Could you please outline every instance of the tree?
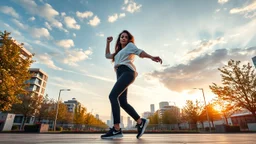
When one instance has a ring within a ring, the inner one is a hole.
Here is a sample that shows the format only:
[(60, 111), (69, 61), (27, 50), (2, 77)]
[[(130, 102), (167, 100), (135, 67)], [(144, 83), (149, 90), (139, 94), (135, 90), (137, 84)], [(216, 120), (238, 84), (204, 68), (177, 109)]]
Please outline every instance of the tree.
[(239, 107), (244, 108), (250, 111), (252, 114), (256, 122), (256, 113), (255, 115), (256, 109), (256, 75), (250, 64), (250, 63), (240, 66), (241, 62), (239, 61), (230, 60), (226, 66), (217, 69), (221, 72), (222, 84), (224, 86), (218, 86), (217, 84), (213, 83), (213, 84), (209, 86), (213, 93), (217, 95), (219, 99), (226, 101), (229, 103), (234, 104), (235, 107)]
[(72, 121), (76, 124), (83, 124), (85, 120), (86, 116), (86, 108), (85, 107), (81, 107), (79, 108), (76, 106), (74, 114), (74, 121)]
[(21, 49), (22, 45), (16, 44), (14, 40), (10, 39), (10, 33), (9, 33), (5, 31), (3, 34), (0, 34), (0, 43), (3, 45), (0, 45), (0, 78), (1, 82), (0, 87), (0, 111), (6, 111), (10, 110), (13, 104), (21, 102), (17, 96), (22, 94), (26, 95), (27, 94), (26, 87), (29, 85), (24, 82), (31, 78), (31, 76), (28, 70), (33, 61), (32, 60), (32, 56), (24, 57), (21, 56)]
[(209, 119), (212, 123), (213, 128), (214, 126), (214, 125), (213, 121), (221, 119), (221, 115), (220, 115), (219, 111), (218, 111), (214, 108), (214, 104), (210, 103), (211, 104), (206, 105), (202, 111), (200, 117), (202, 118), (200, 118), (202, 122), (208, 120), (207, 117), (206, 108), (207, 108)]
[(43, 99), (43, 97), (36, 94), (32, 92), (29, 93), (25, 95), (19, 95), (18, 97), (21, 102), (13, 105), (12, 108), (11, 112), (15, 113), (16, 114), (23, 114), (24, 118), (24, 119), (21, 126), (21, 130), (25, 129), (24, 128), (25, 122), (26, 122), (28, 117), (31, 116), (36, 115), (38, 112), (42, 103)]
[(192, 102), (194, 101), (188, 100), (187, 99), (186, 104), (183, 108), (183, 118), (185, 119), (189, 122), (190, 126), (191, 127), (196, 126), (197, 129), (197, 126), (196, 125), (199, 120), (200, 122), (200, 116), (202, 111), (202, 107), (199, 101), (197, 99), (195, 103)]
[(154, 125), (160, 124), (159, 123), (159, 117), (158, 112), (155, 112), (154, 114), (149, 117), (150, 122), (148, 123)]
[(166, 110), (163, 115), (162, 120), (163, 124), (177, 124), (178, 122), (177, 116), (175, 114), (172, 110)]
[(42, 119), (49, 119), (50, 108), (53, 107), (54, 103), (54, 100), (53, 99), (49, 99), (48, 94), (46, 94), (44, 98), (43, 96), (43, 100), (40, 108), (39, 111), (36, 116), (39, 123)]
[(232, 103), (228, 103), (228, 102), (223, 100), (223, 99), (218, 98), (214, 100), (214, 105), (219, 107), (220, 111), (220, 112), (225, 119), (225, 123), (228, 124), (228, 120), (227, 119), (233, 114), (241, 108), (234, 106), (236, 105)]

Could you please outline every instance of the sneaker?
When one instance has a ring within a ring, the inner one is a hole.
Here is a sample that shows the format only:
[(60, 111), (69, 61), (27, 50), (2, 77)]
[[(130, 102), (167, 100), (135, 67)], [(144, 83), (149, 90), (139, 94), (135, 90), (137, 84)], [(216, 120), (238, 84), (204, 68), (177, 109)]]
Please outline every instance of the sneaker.
[(109, 139), (122, 138), (123, 136), (123, 134), (121, 129), (121, 127), (119, 131), (115, 130), (114, 126), (113, 128), (110, 128), (110, 129), (106, 134), (102, 135), (101, 136), (102, 139)]
[(137, 139), (138, 139), (143, 135), (147, 126), (149, 122), (149, 119), (141, 118), (142, 121), (141, 124), (137, 124), (136, 126), (138, 131), (137, 137), (136, 135)]

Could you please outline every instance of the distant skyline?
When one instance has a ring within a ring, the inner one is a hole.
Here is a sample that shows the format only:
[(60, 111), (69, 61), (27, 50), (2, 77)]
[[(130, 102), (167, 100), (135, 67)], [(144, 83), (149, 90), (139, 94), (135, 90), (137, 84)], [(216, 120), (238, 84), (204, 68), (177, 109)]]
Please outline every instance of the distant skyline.
[[(245, 63), (252, 62), (252, 57), (256, 56), (256, 0), (195, 0), (191, 1), (185, 0), (82, 0), (11, 0), (5, 1), (1, 0), (0, 5), (0, 31), (6, 30), (12, 33), (11, 37), (24, 44), (26, 49), (35, 54), (36, 62), (32, 64), (31, 68), (40, 68), (49, 75), (45, 93), (57, 101), (59, 89), (71, 89), (71, 91), (61, 93), (62, 102), (75, 98), (87, 108), (87, 112), (93, 111), (93, 115), (97, 114), (105, 122), (110, 119), (109, 115), (111, 111), (108, 96), (114, 84), (116, 78), (112, 62), (104, 57), (107, 36), (113, 36), (114, 40), (111, 44), (111, 51), (113, 52), (116, 39), (119, 33), (125, 29), (131, 32), (134, 36), (137, 47), (152, 55), (159, 55), (163, 60), (163, 64), (156, 63), (148, 59), (135, 58), (135, 64), (139, 75), (128, 91), (128, 102), (141, 114), (146, 111), (150, 111), (150, 104), (155, 104), (155, 110), (159, 109), (159, 102), (166, 101), (171, 102), (182, 108), (187, 100), (198, 100), (203, 101), (202, 92), (192, 88), (204, 88), (207, 103), (216, 96), (209, 90), (209, 85), (213, 82), (220, 84), (220, 72), (216, 69), (228, 63), (229, 59), (239, 60)], [(122, 110), (121, 114), (126, 120), (128, 115)]]

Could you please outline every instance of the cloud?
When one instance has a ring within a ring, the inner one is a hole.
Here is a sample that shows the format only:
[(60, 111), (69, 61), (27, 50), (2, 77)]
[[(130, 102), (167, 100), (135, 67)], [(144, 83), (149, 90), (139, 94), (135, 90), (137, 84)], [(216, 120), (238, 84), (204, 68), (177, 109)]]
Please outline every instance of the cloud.
[(34, 15), (36, 15), (47, 20), (52, 27), (54, 27), (58, 28), (64, 31), (62, 23), (56, 19), (56, 15), (57, 17), (59, 14), (59, 12), (54, 9), (50, 4), (46, 3), (42, 5), (37, 5), (35, 1), (33, 0), (18, 0), (14, 2), (17, 2), (26, 10), (31, 14)]
[(68, 16), (64, 18), (64, 20), (68, 28), (76, 29), (80, 29), (80, 25), (78, 25), (75, 19), (71, 17)]
[(0, 6), (0, 10), (1, 12), (12, 16), (16, 18), (19, 18), (19, 14), (11, 7), (5, 6)]
[(39, 60), (37, 62), (45, 65), (50, 68), (57, 70), (62, 70), (62, 68), (56, 66), (53, 61), (50, 55), (49, 55), (45, 53), (46, 54), (39, 55), (35, 55), (35, 57)]
[(255, 16), (256, 16), (256, 12), (254, 12), (256, 9), (256, 1), (253, 1), (252, 3), (244, 7), (240, 8), (234, 8), (230, 10), (230, 14), (245, 14), (243, 15), (247, 18), (251, 18)]
[(23, 24), (19, 21), (16, 19), (12, 19), (13, 23), (15, 23), (15, 26), (16, 24), (19, 28), (23, 29), (27, 29), (29, 27)]
[(126, 11), (131, 13), (138, 12), (142, 6), (143, 5), (138, 5), (138, 4), (133, 1), (135, 0), (125, 0), (124, 2), (124, 6), (122, 8), (123, 10), (127, 10)]
[(82, 18), (88, 18), (93, 16), (93, 12), (89, 11), (81, 12), (77, 11), (76, 14), (77, 17)]
[(5, 23), (4, 24), (4, 25), (7, 29), (6, 30), (13, 33), (10, 34), (14, 35), (13, 34), (17, 36), (21, 36), (21, 33), (17, 30), (13, 28), (9, 25)]
[(77, 34), (73, 33), (73, 37), (76, 37), (76, 35)]
[(164, 86), (173, 91), (180, 92), (191, 89), (195, 87), (203, 87), (208, 88), (209, 84), (213, 82), (220, 82), (220, 72), (216, 69), (222, 67), (224, 63), (228, 63), (226, 62), (231, 59), (243, 61), (247, 61), (251, 59), (256, 53), (256, 47), (253, 47), (245, 49), (240, 48), (228, 50), (226, 49), (218, 49), (208, 54), (205, 54), (192, 60), (191, 60), (186, 64), (179, 64), (175, 66), (168, 67), (161, 71), (155, 71), (145, 76), (150, 79), (155, 78), (159, 80), (160, 82), (164, 84)]
[(104, 37), (104, 33), (96, 33), (96, 36), (103, 37)]
[(32, 28), (30, 32), (33, 37), (38, 38), (44, 37), (49, 38), (50, 38), (50, 34), (48, 30), (45, 28)]
[(120, 13), (119, 16), (119, 18), (122, 18), (126, 16), (125, 13)]
[(228, 2), (230, 0), (218, 0), (218, 3), (223, 4)]
[(108, 22), (112, 23), (116, 21), (118, 18), (122, 18), (125, 17), (125, 13), (120, 13), (118, 17), (118, 14), (116, 13), (110, 16), (108, 16)]
[(35, 17), (31, 17), (27, 20), (32, 21), (36, 20), (35, 19)]
[(74, 47), (74, 43), (72, 39), (64, 39), (66, 40), (61, 40), (56, 42), (56, 46), (57, 45), (61, 47), (66, 48)]
[(116, 14), (115, 14), (111, 16), (108, 16), (108, 22), (111, 22), (112, 23), (118, 19), (118, 15)]
[(218, 38), (215, 40), (202, 41), (199, 43), (199, 41), (193, 42), (193, 44), (200, 43), (198, 44), (200, 45), (196, 46), (198, 47), (188, 52), (187, 55), (189, 58), (190, 59), (191, 59), (198, 56), (199, 55), (208, 50), (212, 47), (216, 45), (216, 44), (225, 43), (227, 42), (225, 42), (223, 37), (219, 37), (221, 38)]
[(88, 24), (92, 26), (96, 26), (100, 23), (100, 19), (96, 16), (93, 16), (95, 17), (91, 20), (90, 20)]
[(50, 30), (52, 30), (52, 28), (48, 22), (45, 22), (45, 27)]
[(74, 49), (76, 50), (66, 51), (65, 58), (63, 59), (63, 63), (73, 66), (78, 66), (77, 63), (77, 62), (88, 59), (91, 54), (93, 53), (91, 49), (86, 50), (78, 49)]

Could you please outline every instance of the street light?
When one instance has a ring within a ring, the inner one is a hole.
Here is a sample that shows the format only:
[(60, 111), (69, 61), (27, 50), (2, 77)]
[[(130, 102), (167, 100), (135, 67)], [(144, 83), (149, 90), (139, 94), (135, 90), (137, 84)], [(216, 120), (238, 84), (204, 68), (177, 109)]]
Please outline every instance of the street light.
[(204, 100), (205, 108), (206, 108), (207, 120), (208, 120), (210, 133), (211, 133), (211, 126), (209, 118), (208, 109), (206, 105), (206, 102), (203, 88), (193, 88), (196, 89), (202, 90), (202, 92)]
[(61, 93), (61, 91), (70, 91), (70, 89), (60, 89), (57, 103), (56, 113), (54, 123), (54, 131), (56, 131), (56, 128), (57, 118), (59, 105), (59, 101)]

